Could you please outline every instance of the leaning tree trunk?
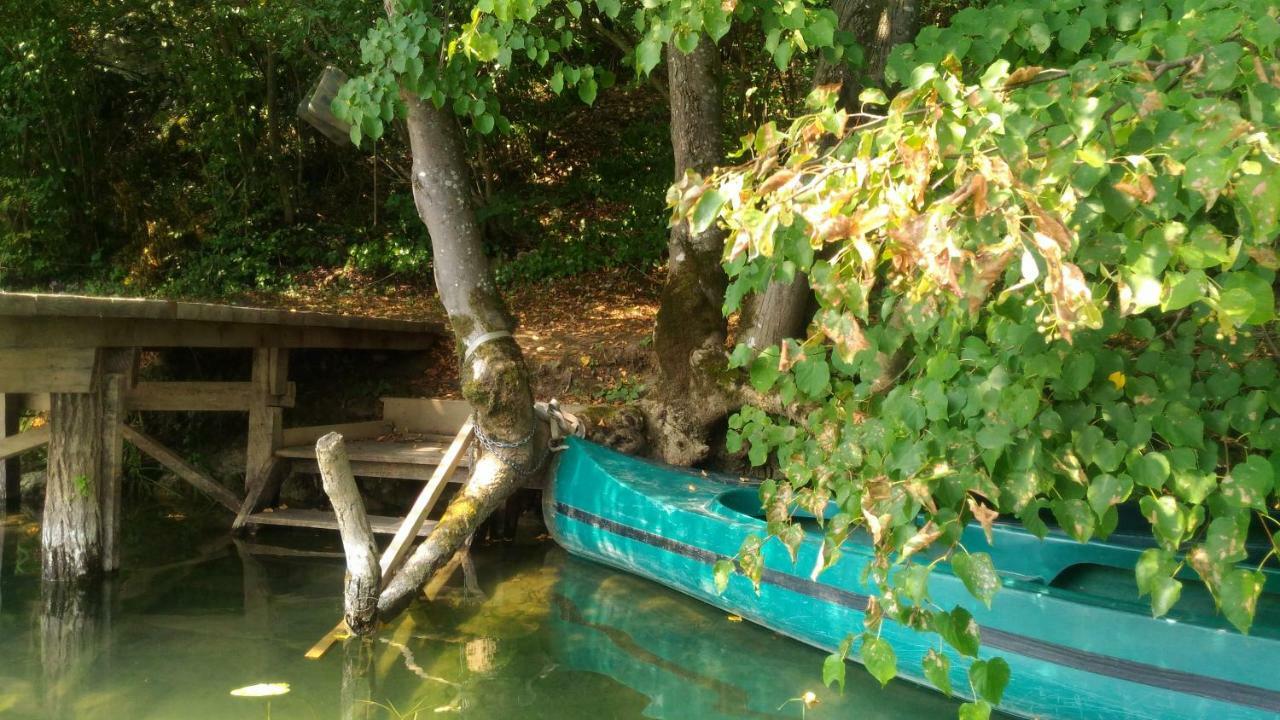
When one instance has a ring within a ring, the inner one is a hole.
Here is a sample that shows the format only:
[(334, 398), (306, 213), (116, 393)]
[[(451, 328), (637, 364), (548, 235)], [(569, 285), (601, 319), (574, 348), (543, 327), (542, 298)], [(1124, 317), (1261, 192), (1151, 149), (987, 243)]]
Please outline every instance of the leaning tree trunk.
[[(667, 279), (662, 294), (654, 338), (661, 379), (660, 404), (650, 417), (655, 452), (668, 462), (687, 466), (706, 458), (710, 429), (728, 410), (719, 399), (713, 372), (723, 364), (723, 349), (727, 333), (722, 308), (727, 279), (721, 266), (724, 232), (714, 227), (701, 233), (692, 233), (686, 222), (678, 222), (670, 231)], [(691, 53), (685, 54), (669, 44), (667, 54), (670, 95), (670, 121), (677, 182), (689, 169), (706, 175), (722, 161), (721, 94), (718, 77), (719, 54), (715, 45), (705, 36)]]
[(510, 334), (514, 324), (492, 280), (470, 194), (471, 183), (460, 132), (452, 114), (405, 93), (408, 130), (413, 158), (412, 179), (415, 204), (431, 236), (436, 285), (458, 343), (463, 397), (472, 405), (479, 448), (469, 481), (453, 499), (430, 535), (420, 544), (393, 580), (386, 585), (378, 600), (378, 616), (385, 621), (403, 611), (424, 584), (444, 565), (479, 525), (516, 488), (527, 473), (537, 471), (545, 458), (546, 438), (535, 418), (527, 370), (520, 349)]

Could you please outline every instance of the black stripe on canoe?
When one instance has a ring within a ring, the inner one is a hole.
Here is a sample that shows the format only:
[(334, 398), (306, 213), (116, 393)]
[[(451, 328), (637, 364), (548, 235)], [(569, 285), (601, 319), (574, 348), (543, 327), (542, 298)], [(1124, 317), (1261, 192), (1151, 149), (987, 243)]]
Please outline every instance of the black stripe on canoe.
[[(1095, 653), (984, 626), (981, 631), (983, 643), (992, 648), (1095, 674), (1186, 694), (1280, 713), (1280, 692), (1225, 680)], [(617, 522), (557, 501), (555, 507), (558, 513), (617, 535), (710, 565), (726, 556)], [(801, 577), (765, 568), (760, 582), (863, 613), (868, 606), (869, 596), (818, 583)]]

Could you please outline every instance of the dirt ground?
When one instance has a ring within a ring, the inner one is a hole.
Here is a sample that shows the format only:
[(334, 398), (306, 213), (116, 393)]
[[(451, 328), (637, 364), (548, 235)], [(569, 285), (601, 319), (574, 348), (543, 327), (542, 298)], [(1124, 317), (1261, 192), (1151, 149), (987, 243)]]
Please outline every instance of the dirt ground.
[[(662, 282), (661, 272), (642, 273), (632, 269), (609, 269), (551, 282), (515, 287), (504, 294), (517, 323), (516, 336), (532, 371), (537, 399), (557, 398), (564, 402), (623, 402), (635, 399), (644, 389), (651, 366), (651, 341)], [(432, 289), (345, 277), (339, 283), (322, 278), (280, 295), (248, 294), (236, 300), (246, 304), (394, 318), (446, 321), (443, 309)], [(459, 397), (457, 363), (451, 343), (443, 343), (426, 358), (424, 373), (410, 382), (416, 395), (428, 397)]]

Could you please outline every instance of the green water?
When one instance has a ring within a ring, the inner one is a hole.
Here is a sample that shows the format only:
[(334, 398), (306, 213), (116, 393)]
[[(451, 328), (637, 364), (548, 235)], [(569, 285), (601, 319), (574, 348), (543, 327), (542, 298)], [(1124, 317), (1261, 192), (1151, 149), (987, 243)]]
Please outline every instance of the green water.
[[(120, 574), (81, 618), (54, 617), (43, 610), (33, 524), (11, 516), (4, 524), (0, 557), (0, 718), (104, 718), (201, 720), (207, 718), (554, 718), (558, 720), (625, 718), (800, 718), (801, 704), (787, 701), (813, 690), (821, 701), (806, 712), (809, 718), (954, 718), (955, 706), (937, 694), (898, 681), (883, 690), (859, 668), (849, 667), (849, 684), (843, 696), (820, 685), (821, 653), (644, 580), (570, 557), (547, 540), (477, 549), (481, 598), (450, 585), (432, 605), (421, 604), (361, 652), (357, 643), (337, 647), (320, 661), (305, 660), (302, 654), (338, 617), (343, 568), (339, 558), (268, 556), (215, 530), (183, 530), (180, 516), (155, 533), (162, 542), (134, 543)], [(263, 534), (248, 542), (327, 552), (339, 550), (335, 536), (283, 531)], [(232, 697), (230, 690), (258, 683), (289, 683), (290, 692), (270, 699)]]

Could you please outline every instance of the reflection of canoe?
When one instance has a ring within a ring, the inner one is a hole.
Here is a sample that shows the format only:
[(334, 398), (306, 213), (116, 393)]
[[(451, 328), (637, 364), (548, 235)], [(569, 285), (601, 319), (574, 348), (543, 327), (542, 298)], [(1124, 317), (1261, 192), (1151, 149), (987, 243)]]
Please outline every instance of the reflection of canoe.
[[(1003, 656), (1014, 669), (1001, 708), (1028, 717), (1167, 720), (1213, 718), (1252, 719), (1275, 718), (1280, 711), (1280, 606), (1274, 593), (1280, 580), (1271, 572), (1251, 636), (1242, 636), (1192, 597), (1195, 582), (1188, 582), (1182, 610), (1165, 619), (1154, 619), (1132, 586), (1114, 582), (1121, 572), (1131, 572), (1141, 548), (1117, 542), (1081, 545), (1054, 534), (1044, 542), (1008, 526), (998, 528), (992, 552), (997, 566), (1009, 571), (990, 611), (980, 607), (973, 613), (982, 627), (983, 655)], [(752, 490), (733, 481), (655, 465), (571, 438), (543, 504), (548, 524), (557, 541), (572, 552), (640, 574), (825, 650), (835, 648), (847, 632), (860, 628), (869, 589), (860, 579), (870, 553), (854, 543), (847, 545), (839, 563), (814, 582), (806, 577), (817, 556), (819, 537), (808, 534), (794, 566), (778, 542), (765, 546), (766, 572), (758, 595), (744, 577), (733, 576), (724, 594), (715, 593), (711, 565), (719, 558), (734, 555), (745, 535), (765, 533)], [(888, 621), (881, 632), (897, 649), (900, 674), (919, 683), (922, 656), (939, 641)], [(977, 605), (944, 564), (932, 574), (928, 591), (938, 606)], [(952, 653), (952, 685), (967, 689), (965, 659)], [(963, 542), (971, 548), (985, 545), (980, 532), (968, 532)]]
[(550, 625), (556, 660), (572, 669), (603, 674), (645, 695), (650, 700), (644, 716), (661, 720), (714, 720), (800, 717), (798, 703), (788, 701), (811, 689), (818, 690), (822, 701), (820, 717), (854, 717), (864, 720), (901, 720), (945, 717), (955, 714), (942, 697), (908, 685), (899, 685), (883, 693), (871, 676), (851, 673), (845, 694), (822, 690), (816, 673), (822, 654), (748, 624), (731, 624), (722, 613), (635, 577), (575, 559), (566, 559), (556, 585)]

